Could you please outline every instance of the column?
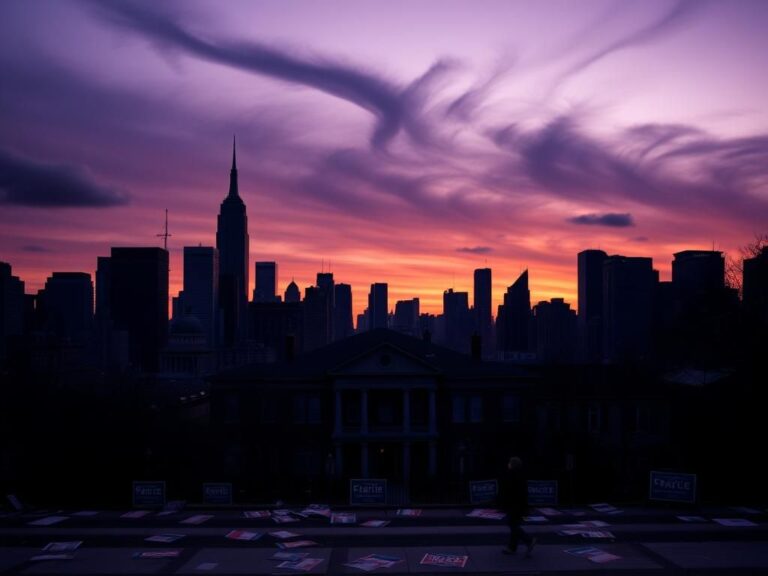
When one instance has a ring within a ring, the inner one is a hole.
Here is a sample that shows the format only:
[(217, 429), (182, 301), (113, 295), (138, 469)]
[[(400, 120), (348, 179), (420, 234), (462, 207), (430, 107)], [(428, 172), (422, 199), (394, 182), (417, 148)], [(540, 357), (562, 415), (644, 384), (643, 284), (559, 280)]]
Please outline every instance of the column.
[(367, 389), (361, 389), (361, 434), (368, 434), (368, 393)]
[(343, 478), (343, 451), (341, 443), (336, 443), (335, 446), (336, 473), (336, 478)]
[(428, 468), (429, 476), (433, 477), (436, 476), (436, 441), (429, 441), (429, 451)]
[(436, 412), (436, 395), (435, 390), (429, 390), (429, 433), (433, 435), (437, 433)]
[(362, 478), (369, 478), (369, 459), (368, 443), (361, 443), (361, 474)]
[(403, 472), (403, 481), (406, 486), (410, 485), (409, 484), (410, 478), (411, 456), (411, 443), (407, 441), (403, 443), (403, 464), (402, 468)]
[(337, 436), (342, 433), (342, 403), (341, 390), (337, 389), (335, 392), (335, 435)]
[(403, 434), (410, 434), (411, 419), (410, 400), (410, 389), (406, 388), (403, 392)]

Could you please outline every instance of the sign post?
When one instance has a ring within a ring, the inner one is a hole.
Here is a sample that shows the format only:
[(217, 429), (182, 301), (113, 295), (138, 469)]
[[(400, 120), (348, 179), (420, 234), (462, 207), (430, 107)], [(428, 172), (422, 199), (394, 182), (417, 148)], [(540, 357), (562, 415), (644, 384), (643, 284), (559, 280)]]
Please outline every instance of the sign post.
[(656, 471), (650, 471), (649, 500), (656, 500), (673, 502), (694, 503), (696, 499), (697, 476), (692, 474)]
[(469, 481), (470, 502), (473, 504), (477, 504), (491, 502), (497, 499), (498, 493), (498, 483), (496, 479), (490, 479), (492, 480), (474, 481)]
[(164, 481), (133, 481), (133, 495), (132, 502), (134, 507), (141, 508), (161, 508), (165, 505), (166, 495), (166, 487)]
[(387, 501), (387, 483), (386, 479), (350, 479), (350, 505), (385, 505)]
[(231, 505), (233, 498), (232, 496), (233, 492), (232, 483), (203, 483), (203, 504), (222, 505)]
[(553, 506), (558, 504), (558, 482), (555, 480), (528, 480), (528, 503), (531, 505), (540, 505)]

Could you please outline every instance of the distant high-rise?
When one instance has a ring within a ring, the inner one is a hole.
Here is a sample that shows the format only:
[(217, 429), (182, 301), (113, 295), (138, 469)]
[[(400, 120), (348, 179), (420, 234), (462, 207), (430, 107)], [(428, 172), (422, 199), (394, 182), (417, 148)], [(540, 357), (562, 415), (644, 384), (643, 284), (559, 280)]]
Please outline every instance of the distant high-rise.
[(213, 347), (217, 344), (218, 337), (219, 283), (219, 254), (216, 248), (199, 246), (197, 247), (184, 247), (184, 286), (181, 312), (180, 317), (191, 315), (199, 320), (203, 328), (208, 346)]
[(606, 253), (600, 250), (586, 250), (578, 253), (578, 329), (579, 357), (582, 362), (593, 364), (601, 362), (603, 353), (602, 334), (603, 292), (603, 265), (607, 257)]
[[(743, 266), (743, 301), (746, 325), (751, 344), (765, 343), (768, 339), (768, 246), (764, 246), (758, 255), (752, 258), (744, 259)], [(759, 350), (759, 346), (754, 348)], [(762, 352), (766, 352), (763, 347)]]
[(292, 280), (286, 288), (284, 295), (284, 302), (289, 303), (297, 303), (301, 301), (301, 294), (297, 284)]
[(659, 273), (652, 268), (652, 258), (616, 256), (606, 258), (603, 268), (603, 339), (604, 359), (609, 362), (634, 362), (648, 360), (652, 351), (653, 303)]
[(525, 270), (511, 286), (509, 286), (504, 296), (503, 304), (499, 306), (497, 318), (497, 349), (502, 352), (528, 352), (532, 347), (529, 342), (529, 333), (531, 326), (531, 315), (530, 294), (528, 282), (528, 270)]
[(111, 255), (109, 279), (110, 283), (109, 300), (111, 316), (115, 329), (127, 331), (128, 336), (130, 362), (143, 372), (156, 372), (159, 364), (159, 352), (166, 345), (168, 329), (168, 281), (169, 259), (168, 252), (160, 248), (112, 248)]
[(368, 329), (386, 328), (388, 323), (388, 283), (374, 283), (371, 286), (368, 298), (369, 324)]
[(533, 315), (535, 320), (536, 350), (538, 360), (543, 363), (573, 363), (576, 349), (576, 314), (562, 298), (553, 298), (550, 302), (544, 301), (540, 302), (533, 308)]
[(492, 272), (490, 268), (483, 268), (474, 270), (474, 292), (473, 296), (475, 320), (476, 324), (475, 329), (482, 339), (482, 345), (485, 356), (492, 349), (493, 329), (492, 306)]
[(52, 333), (60, 337), (73, 342), (83, 343), (90, 339), (93, 326), (94, 304), (94, 286), (89, 274), (81, 272), (55, 272), (47, 280), (38, 302), (44, 310), (45, 322), (45, 328)]
[(724, 286), (725, 262), (722, 252), (718, 251), (688, 250), (675, 253), (672, 263), (672, 280), (677, 296), (685, 306), (692, 305), (702, 297), (722, 290)]
[(408, 300), (398, 301), (396, 302), (392, 328), (399, 332), (413, 336), (421, 337), (419, 326), (420, 306), (419, 298), (415, 298)]
[(247, 301), (249, 278), (249, 242), (247, 218), (245, 204), (239, 195), (235, 148), (233, 143), (233, 152), (228, 195), (221, 204), (217, 227), (216, 246), (219, 252), (219, 289), (223, 331), (223, 345), (232, 346), (243, 341), (247, 331)]
[(338, 340), (346, 338), (350, 336), (354, 333), (353, 320), (352, 292), (350, 284), (339, 283), (334, 286), (334, 297), (333, 328), (334, 340)]
[(253, 301), (259, 303), (276, 301), (277, 287), (277, 263), (272, 261), (255, 262), (255, 286), (253, 296)]
[(24, 310), (25, 306), (24, 283), (17, 277), (12, 275), (12, 269), (10, 264), (0, 261), (0, 367), (6, 363), (9, 337), (21, 335), (24, 329)]
[(469, 352), (470, 348), (473, 325), (472, 319), (470, 315), (468, 303), (469, 298), (467, 292), (456, 292), (451, 289), (443, 292), (444, 345), (461, 352)]

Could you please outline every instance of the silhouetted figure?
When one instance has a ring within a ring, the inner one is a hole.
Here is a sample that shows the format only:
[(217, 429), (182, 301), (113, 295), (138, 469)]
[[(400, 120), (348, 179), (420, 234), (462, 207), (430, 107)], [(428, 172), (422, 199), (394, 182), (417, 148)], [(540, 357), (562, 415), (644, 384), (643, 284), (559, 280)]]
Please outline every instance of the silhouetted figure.
[(526, 544), (526, 558), (530, 555), (536, 543), (536, 539), (525, 532), (522, 528), (521, 524), (528, 511), (528, 501), (527, 484), (524, 473), (521, 459), (517, 457), (510, 457), (500, 482), (499, 491), (499, 503), (501, 510), (505, 512), (508, 526), (510, 530), (509, 543), (503, 552), (509, 554), (515, 554), (520, 541)]

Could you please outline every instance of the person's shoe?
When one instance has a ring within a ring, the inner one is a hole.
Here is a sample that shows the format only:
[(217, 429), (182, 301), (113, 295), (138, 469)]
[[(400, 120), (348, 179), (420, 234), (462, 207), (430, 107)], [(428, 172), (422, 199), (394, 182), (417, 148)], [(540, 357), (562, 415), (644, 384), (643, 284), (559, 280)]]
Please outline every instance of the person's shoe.
[(514, 550), (509, 547), (506, 547), (502, 549), (502, 553), (509, 555), (514, 555), (516, 554), (516, 550)]
[(534, 537), (532, 537), (530, 542), (527, 545), (525, 556), (527, 558), (531, 557), (532, 553), (533, 550), (538, 540)]

